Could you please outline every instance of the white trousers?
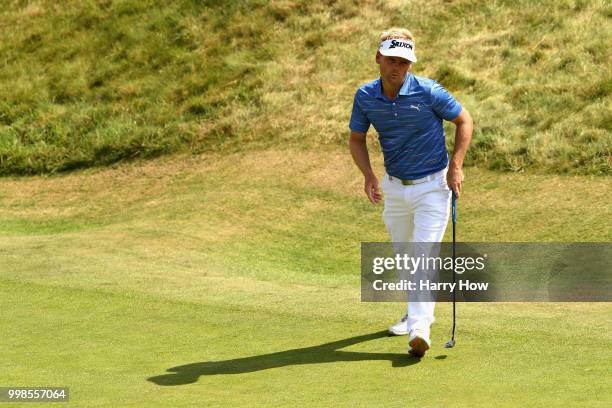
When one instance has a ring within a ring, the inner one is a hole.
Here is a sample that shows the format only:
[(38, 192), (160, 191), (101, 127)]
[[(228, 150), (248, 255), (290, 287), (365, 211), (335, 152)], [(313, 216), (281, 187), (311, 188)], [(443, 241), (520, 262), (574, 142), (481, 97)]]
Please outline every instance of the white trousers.
[[(422, 245), (428, 243), (439, 243), (442, 239), (448, 223), (451, 192), (446, 183), (446, 169), (433, 180), (417, 184), (405, 186), (398, 179), (390, 180), (389, 175), (384, 176), (381, 185), (384, 196), (384, 203), (383, 220), (389, 232), (392, 242), (397, 243), (412, 242), (411, 248), (417, 252), (411, 256), (418, 256), (422, 255), (435, 257), (439, 255), (439, 245)], [(416, 301), (409, 298), (407, 307), (408, 321), (408, 331), (416, 330), (429, 339), (430, 326), (434, 321), (434, 314), (435, 302)], [(417, 271), (416, 276), (422, 277), (422, 271)], [(432, 271), (424, 271), (425, 275)]]

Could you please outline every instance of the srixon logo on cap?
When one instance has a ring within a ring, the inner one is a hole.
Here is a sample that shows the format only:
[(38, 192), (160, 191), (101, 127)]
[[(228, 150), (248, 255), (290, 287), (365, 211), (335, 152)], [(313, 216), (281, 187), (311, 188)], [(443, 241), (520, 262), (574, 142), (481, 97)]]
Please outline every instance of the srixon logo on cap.
[(410, 49), (413, 49), (413, 45), (412, 44), (399, 41), (395, 40), (392, 40), (389, 49), (398, 47), (402, 47)]

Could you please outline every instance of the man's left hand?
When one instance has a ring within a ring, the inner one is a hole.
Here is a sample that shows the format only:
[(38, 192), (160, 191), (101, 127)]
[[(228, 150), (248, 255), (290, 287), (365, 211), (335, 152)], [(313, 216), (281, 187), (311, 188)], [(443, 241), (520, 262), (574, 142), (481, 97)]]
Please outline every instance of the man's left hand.
[(461, 191), (461, 184), (464, 179), (464, 175), (461, 167), (449, 166), (447, 174), (447, 184), (450, 189), (455, 193), (456, 199), (459, 199)]

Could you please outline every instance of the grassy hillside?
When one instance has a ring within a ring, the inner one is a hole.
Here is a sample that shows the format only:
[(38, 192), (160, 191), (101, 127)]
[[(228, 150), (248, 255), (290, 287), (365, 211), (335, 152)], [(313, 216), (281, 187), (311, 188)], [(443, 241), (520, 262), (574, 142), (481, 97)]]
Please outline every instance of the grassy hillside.
[(352, 96), (358, 85), (377, 76), (377, 67), (373, 60), (379, 31), (391, 25), (404, 25), (416, 33), (418, 60), (414, 72), (440, 80), (475, 116), (477, 127), (468, 163), (495, 169), (518, 171), (526, 169), (557, 173), (610, 174), (612, 107), (609, 45), (612, 39), (612, 7), (608, 1), (392, 1), (388, 2), (343, 0), (337, 2), (281, 1), (154, 1), (150, 0), (16, 1), (3, 2), (0, 24), (0, 42), (0, 174), (22, 174), (52, 172), (174, 152), (233, 151), (283, 145), (306, 148), (345, 143)]
[[(388, 239), (378, 207), (370, 205), (361, 191), (361, 180), (348, 154), (329, 149), (307, 152), (290, 150), (163, 158), (47, 177), (5, 177), (0, 179), (0, 298), (3, 366), (0, 384), (70, 386), (72, 407), (306, 406), (454, 406), (533, 406), (610, 407), (609, 383), (612, 353), (612, 303), (518, 303), (458, 304), (458, 344), (453, 350), (443, 349), (451, 327), (449, 303), (437, 304), (432, 348), (422, 360), (407, 357), (407, 338), (388, 338), (381, 331), (402, 314), (406, 305), (359, 302), (360, 241)], [(588, 176), (506, 174), (471, 168), (458, 207), (458, 238), (463, 241), (610, 241), (612, 209), (608, 204), (611, 186), (605, 178)], [(382, 169), (381, 155), (373, 155), (377, 172)]]

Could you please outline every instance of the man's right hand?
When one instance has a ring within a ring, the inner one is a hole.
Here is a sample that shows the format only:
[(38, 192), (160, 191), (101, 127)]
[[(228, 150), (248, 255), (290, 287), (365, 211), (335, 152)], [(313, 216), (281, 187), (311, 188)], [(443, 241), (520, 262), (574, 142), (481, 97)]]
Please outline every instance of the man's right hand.
[(368, 198), (372, 204), (378, 204), (382, 199), (382, 195), (379, 189), (379, 183), (377, 177), (373, 175), (365, 178), (364, 189), (366, 194)]
[(382, 195), (379, 189), (379, 182), (372, 170), (369, 158), (366, 141), (366, 133), (352, 131), (349, 140), (349, 146), (352, 157), (357, 166), (365, 177), (364, 190), (371, 203), (377, 204), (382, 200)]

